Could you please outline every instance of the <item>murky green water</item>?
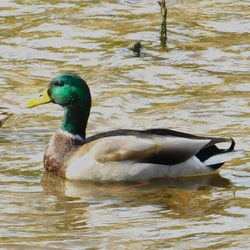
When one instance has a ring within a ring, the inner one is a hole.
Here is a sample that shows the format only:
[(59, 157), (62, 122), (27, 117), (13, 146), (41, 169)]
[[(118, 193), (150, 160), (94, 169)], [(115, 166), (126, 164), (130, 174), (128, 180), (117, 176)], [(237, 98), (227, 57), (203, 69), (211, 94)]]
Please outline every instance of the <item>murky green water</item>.
[[(238, 148), (246, 149), (245, 157), (227, 163), (218, 174), (198, 177), (151, 181), (147, 183), (127, 183), (107, 184), (66, 181), (44, 172), (42, 164), (43, 151), (50, 137), (60, 125), (62, 117), (61, 108), (51, 104), (17, 114), (8, 121), (0, 131), (0, 249), (7, 249), (166, 249), (245, 249), (250, 247), (250, 208), (249, 204), (250, 188), (249, 96), (250, 88), (250, 6), (248, 0), (240, 1), (168, 1), (168, 42), (165, 48), (159, 43), (160, 11), (157, 1), (110, 1), (50, 0), (44, 1), (0, 0), (0, 69), (1, 105), (14, 107), (41, 90), (58, 74), (65, 71), (79, 73), (89, 84), (93, 97), (93, 106), (88, 128), (88, 135), (116, 128), (140, 128), (165, 127), (202, 135), (217, 135), (234, 137)], [(126, 47), (134, 40), (142, 41), (143, 49), (141, 56), (137, 57)]]

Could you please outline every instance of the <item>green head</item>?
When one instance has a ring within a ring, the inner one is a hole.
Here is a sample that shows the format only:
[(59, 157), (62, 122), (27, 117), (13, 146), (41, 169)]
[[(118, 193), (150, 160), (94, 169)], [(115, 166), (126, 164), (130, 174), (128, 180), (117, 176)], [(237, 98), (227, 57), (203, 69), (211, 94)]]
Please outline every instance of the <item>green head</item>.
[(85, 131), (90, 111), (91, 105), (91, 96), (90, 91), (86, 83), (82, 78), (75, 74), (69, 73), (65, 73), (60, 75), (53, 79), (46, 90), (36, 98), (29, 101), (26, 105), (26, 107), (31, 107), (46, 103), (51, 102), (58, 104), (64, 108), (65, 112), (64, 120), (61, 128), (66, 131), (74, 135), (78, 135), (85, 139)]
[(60, 105), (65, 108), (71, 108), (69, 107), (75, 108), (79, 106), (85, 106), (89, 108), (90, 110), (91, 104), (91, 98), (90, 91), (86, 83), (82, 78), (75, 74), (67, 73), (65, 73), (58, 76), (52, 80), (48, 87), (48, 94), (52, 101), (52, 102)]

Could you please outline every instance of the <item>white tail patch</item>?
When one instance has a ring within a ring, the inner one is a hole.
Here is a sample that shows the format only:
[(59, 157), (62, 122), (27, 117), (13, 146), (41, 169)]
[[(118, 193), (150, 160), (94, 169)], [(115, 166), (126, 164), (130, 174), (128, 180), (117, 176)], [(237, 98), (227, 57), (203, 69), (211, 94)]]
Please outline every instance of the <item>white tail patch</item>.
[(205, 161), (204, 162), (204, 163), (206, 166), (213, 165), (226, 162), (227, 161), (229, 161), (234, 158), (238, 158), (244, 156), (243, 152), (239, 150), (240, 151), (234, 151), (218, 154), (213, 156), (209, 158)]

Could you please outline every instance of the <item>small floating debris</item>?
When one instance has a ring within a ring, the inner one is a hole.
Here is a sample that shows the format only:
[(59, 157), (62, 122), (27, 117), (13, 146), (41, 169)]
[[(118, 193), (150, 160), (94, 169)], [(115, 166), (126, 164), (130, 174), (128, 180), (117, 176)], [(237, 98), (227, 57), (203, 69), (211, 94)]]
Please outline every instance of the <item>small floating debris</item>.
[(130, 43), (128, 47), (128, 48), (134, 52), (135, 54), (136, 52), (136, 56), (140, 56), (141, 52), (142, 46), (140, 41), (135, 41), (134, 43), (134, 41)]

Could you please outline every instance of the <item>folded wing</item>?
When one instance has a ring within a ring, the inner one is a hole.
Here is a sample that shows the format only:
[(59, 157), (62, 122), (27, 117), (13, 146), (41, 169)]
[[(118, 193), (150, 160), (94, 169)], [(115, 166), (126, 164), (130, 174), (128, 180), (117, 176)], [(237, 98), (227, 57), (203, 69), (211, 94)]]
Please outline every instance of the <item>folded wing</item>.
[[(150, 163), (166, 165), (174, 165), (185, 161), (194, 156), (196, 156), (199, 160), (203, 162), (207, 161), (209, 163), (208, 159), (215, 155), (219, 155), (233, 151), (235, 143), (231, 138), (220, 138), (200, 137), (189, 134), (182, 133), (171, 130), (161, 129), (153, 129), (151, 130), (140, 131), (130, 130), (119, 130), (101, 134), (88, 139), (92, 145), (90, 152), (95, 159), (99, 162), (105, 163), (115, 161), (126, 161), (126, 160), (144, 163)], [(215, 145), (223, 142), (227, 142), (229, 146), (224, 149), (220, 149)], [(220, 157), (219, 163), (215, 160), (211, 161), (212, 167), (217, 168), (216, 163), (220, 164), (223, 157)]]

